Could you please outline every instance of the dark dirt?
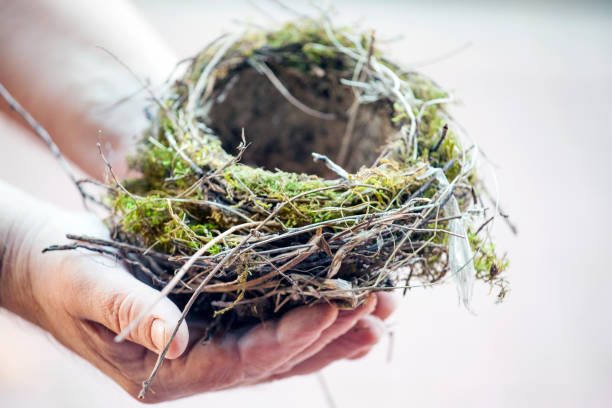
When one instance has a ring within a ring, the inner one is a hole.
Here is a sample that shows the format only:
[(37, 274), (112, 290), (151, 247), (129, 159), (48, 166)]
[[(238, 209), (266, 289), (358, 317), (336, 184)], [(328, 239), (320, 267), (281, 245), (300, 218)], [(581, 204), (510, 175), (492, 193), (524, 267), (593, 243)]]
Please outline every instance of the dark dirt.
[[(348, 119), (348, 112), (354, 100), (354, 93), (350, 87), (340, 84), (339, 78), (328, 74), (324, 77), (317, 77), (294, 68), (279, 67), (269, 66), (293, 96), (306, 105), (321, 112), (334, 113), (337, 119), (329, 120), (320, 119), (307, 114), (288, 102), (266, 77), (249, 66), (238, 67), (214, 90), (217, 96), (225, 92), (225, 98), (213, 106), (209, 114), (210, 121), (209, 126), (215, 130), (223, 142), (223, 147), (230, 153), (235, 154), (244, 127), (247, 141), (250, 145), (243, 157), (243, 162), (271, 170), (276, 169), (300, 173), (317, 174), (326, 177), (336, 177), (323, 164), (312, 160), (311, 152), (324, 154), (336, 162)], [(360, 106), (347, 157), (347, 163), (342, 166), (352, 173), (364, 165), (371, 165), (377, 158), (381, 148), (389, 137), (398, 131), (389, 120), (393, 109), (388, 102), (379, 102)], [(233, 75), (239, 75), (232, 88), (226, 89)]]

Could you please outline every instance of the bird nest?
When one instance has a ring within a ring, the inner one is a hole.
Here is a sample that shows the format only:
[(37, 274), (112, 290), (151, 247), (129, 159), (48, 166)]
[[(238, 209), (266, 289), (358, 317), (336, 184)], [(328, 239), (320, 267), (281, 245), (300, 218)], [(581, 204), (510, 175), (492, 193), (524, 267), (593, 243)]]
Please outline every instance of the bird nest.
[(227, 328), (265, 319), (299, 305), (331, 301), (344, 308), (356, 308), (371, 292), (434, 285), (455, 278), (461, 300), (468, 306), (474, 278), (498, 289), (499, 300), (508, 292), (502, 272), (507, 262), (496, 255), (488, 234), (490, 218), (480, 197), (485, 189), (474, 172), (479, 149), (466, 141), (444, 107), (453, 97), (425, 75), (403, 69), (386, 59), (376, 47), (374, 34), (333, 28), (328, 21), (307, 19), (284, 25), (276, 31), (251, 30), (239, 36), (222, 36), (186, 62), (188, 66), (160, 97), (155, 95), (156, 111), (129, 165), (141, 176), (120, 182), (109, 177), (107, 201), (113, 212), (106, 222), (111, 232), (111, 240), (72, 236), (83, 247), (118, 255), (137, 278), (162, 291), (195, 317), (208, 322), (208, 328)]

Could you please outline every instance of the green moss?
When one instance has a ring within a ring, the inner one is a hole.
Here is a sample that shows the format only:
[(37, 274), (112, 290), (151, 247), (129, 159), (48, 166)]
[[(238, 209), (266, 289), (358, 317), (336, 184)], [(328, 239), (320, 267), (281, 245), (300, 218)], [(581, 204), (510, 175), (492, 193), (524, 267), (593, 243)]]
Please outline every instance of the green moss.
[(496, 254), (496, 249), (494, 244), (490, 242), (484, 243), (482, 239), (469, 229), (468, 236), (471, 245), (475, 252), (473, 261), (476, 272), (476, 278), (490, 284), (491, 288), (497, 288), (498, 292), (497, 296), (498, 301), (502, 301), (509, 291), (509, 285), (503, 273), (509, 266), (509, 262), (505, 255), (501, 257)]

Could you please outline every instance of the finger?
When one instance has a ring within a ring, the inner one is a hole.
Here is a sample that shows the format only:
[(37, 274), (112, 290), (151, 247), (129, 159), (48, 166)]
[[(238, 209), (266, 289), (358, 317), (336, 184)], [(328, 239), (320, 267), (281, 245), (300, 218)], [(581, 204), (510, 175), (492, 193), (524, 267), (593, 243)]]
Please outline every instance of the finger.
[(378, 342), (384, 332), (384, 326), (381, 320), (376, 317), (369, 315), (362, 317), (353, 329), (341, 337), (335, 340), (324, 348), (320, 353), (297, 365), (290, 370), (286, 372), (274, 375), (268, 378), (267, 381), (275, 380), (293, 376), (309, 374), (320, 370), (326, 366), (337, 360), (350, 357), (359, 351), (367, 347), (371, 347)]
[(359, 359), (364, 357), (370, 352), (372, 348), (371, 346), (368, 346), (364, 348), (359, 350), (353, 354), (347, 357), (347, 359), (352, 360), (354, 360)]
[(335, 306), (327, 304), (319, 304), (312, 306), (306, 306), (295, 309), (287, 313), (279, 321), (266, 322), (250, 330), (238, 342), (238, 349), (240, 354), (245, 379), (264, 376), (272, 372), (319, 339), (322, 333), (335, 322), (339, 312)]
[(321, 333), (320, 337), (313, 343), (277, 369), (275, 373), (286, 371), (305, 360), (313, 356), (319, 352), (335, 339), (341, 336), (354, 327), (361, 317), (373, 312), (377, 306), (377, 297), (372, 294), (359, 308), (352, 310), (340, 311), (335, 322)]
[[(335, 321), (338, 311), (334, 305), (320, 304), (313, 306), (305, 306), (292, 310), (277, 321), (267, 321), (251, 329), (239, 337), (230, 333), (224, 336), (215, 338), (203, 346), (197, 343), (190, 349), (180, 372), (169, 379), (169, 383), (176, 384), (190, 393), (205, 392), (231, 388), (249, 383), (252, 378), (264, 376), (317, 339), (323, 331)], [(185, 389), (184, 383), (192, 384)]]
[(376, 309), (371, 313), (382, 320), (387, 319), (396, 309), (398, 304), (396, 295), (390, 292), (377, 292), (376, 294), (377, 300)]
[[(63, 281), (73, 295), (66, 297), (65, 301), (69, 312), (75, 317), (99, 323), (116, 333), (120, 333), (135, 318), (155, 301), (159, 292), (134, 278), (119, 265), (105, 265), (100, 262), (101, 258), (90, 255), (75, 255), (75, 260), (63, 263)], [(152, 310), (130, 333), (126, 339), (141, 345), (154, 352), (158, 353), (165, 348), (180, 317), (181, 313), (177, 306), (167, 298), (163, 298)], [(186, 323), (182, 322), (166, 356), (172, 360), (182, 354), (187, 346), (189, 334)]]

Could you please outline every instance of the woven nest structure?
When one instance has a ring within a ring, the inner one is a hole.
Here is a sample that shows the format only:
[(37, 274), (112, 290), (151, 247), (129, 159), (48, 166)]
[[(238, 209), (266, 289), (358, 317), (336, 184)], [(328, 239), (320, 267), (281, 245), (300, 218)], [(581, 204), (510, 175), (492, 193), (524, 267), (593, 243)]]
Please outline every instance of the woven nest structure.
[(300, 305), (323, 301), (354, 309), (373, 291), (429, 286), (454, 278), (462, 301), (468, 306), (475, 278), (497, 289), (500, 300), (506, 294), (505, 261), (497, 256), (487, 234), (494, 210), (488, 214), (480, 197), (484, 190), (474, 171), (479, 149), (466, 141), (444, 107), (453, 97), (425, 75), (403, 69), (380, 54), (373, 33), (333, 28), (328, 20), (305, 19), (285, 25), (274, 31), (251, 30), (241, 35), (220, 37), (188, 62), (187, 68), (156, 101), (156, 112), (130, 165), (141, 177), (120, 182), (110, 179), (106, 201), (113, 211), (107, 220), (112, 240), (72, 236), (86, 247), (90, 245), (121, 258), (136, 277), (163, 291), (195, 318), (206, 321), (210, 329), (234, 327), (268, 318)]

